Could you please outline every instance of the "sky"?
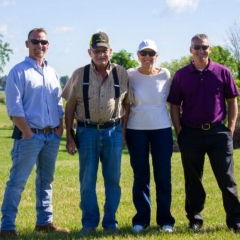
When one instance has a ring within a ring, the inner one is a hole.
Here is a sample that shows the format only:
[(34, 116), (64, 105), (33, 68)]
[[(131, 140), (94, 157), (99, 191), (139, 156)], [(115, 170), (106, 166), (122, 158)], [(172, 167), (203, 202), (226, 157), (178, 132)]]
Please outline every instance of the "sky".
[(46, 57), (50, 65), (55, 68), (60, 76), (70, 76), (76, 68), (86, 65), (91, 61), (87, 51), (91, 35), (96, 32), (101, 31), (106, 32), (109, 36), (113, 52), (117, 52), (123, 49), (132, 54), (137, 61), (136, 51), (141, 41), (145, 39), (151, 39), (155, 41), (158, 47), (159, 56), (156, 65), (189, 55), (190, 40), (196, 33), (204, 33), (208, 35), (212, 45), (226, 46), (227, 32), (236, 22), (240, 22), (240, 0), (67, 0), (0, 0), (0, 34), (3, 34), (2, 42), (8, 42), (14, 53), (10, 55), (10, 60), (4, 68), (4, 73), (0, 73), (0, 76), (7, 75), (11, 68), (16, 64), (22, 61), (28, 54), (28, 50), (25, 46), (25, 41), (30, 30), (36, 27), (42, 27), (46, 29), (50, 45)]

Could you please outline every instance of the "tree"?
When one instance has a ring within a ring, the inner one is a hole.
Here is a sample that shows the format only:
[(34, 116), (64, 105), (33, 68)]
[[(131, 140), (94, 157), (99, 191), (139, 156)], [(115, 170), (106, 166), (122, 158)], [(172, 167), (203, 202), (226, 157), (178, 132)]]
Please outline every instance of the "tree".
[(60, 83), (62, 88), (64, 88), (69, 78), (67, 75), (65, 76), (60, 77)]
[(10, 53), (13, 53), (13, 50), (9, 48), (9, 43), (3, 43), (2, 39), (1, 38), (2, 37), (4, 37), (0, 34), (0, 72), (3, 72), (3, 68), (6, 64), (6, 61), (9, 61), (10, 57), (9, 56)]
[(137, 61), (134, 58), (132, 53), (129, 53), (125, 50), (121, 50), (121, 51), (113, 53), (111, 57), (111, 62), (115, 63), (122, 66), (126, 69), (137, 67), (139, 65)]
[(226, 48), (224, 48), (220, 46), (213, 46), (212, 49), (210, 56), (210, 58), (214, 61), (226, 66), (227, 67), (229, 68), (232, 74), (235, 79), (238, 78), (238, 63), (237, 59), (232, 56), (230, 51)]
[[(232, 56), (229, 50), (220, 46), (213, 46), (212, 49), (211, 54), (209, 55), (212, 60), (219, 63), (224, 65), (229, 68), (231, 72), (235, 79), (238, 78), (238, 69), (237, 60), (233, 57)], [(185, 56), (181, 58), (179, 59), (181, 60), (175, 59), (170, 62), (164, 62), (160, 65), (163, 67), (167, 68), (170, 72), (172, 77), (173, 77), (176, 71), (181, 68), (189, 64), (192, 58), (192, 57), (190, 54), (189, 56)]]
[(163, 62), (161, 65), (161, 66), (166, 68), (170, 71), (171, 77), (173, 77), (176, 71), (185, 66), (189, 64), (192, 58), (192, 57), (190, 54), (189, 56), (185, 56), (181, 58), (179, 59), (181, 60), (175, 59), (174, 59), (170, 62)]
[(227, 44), (227, 48), (232, 54), (236, 60), (237, 62), (238, 73), (238, 77), (236, 78), (240, 79), (240, 22), (236, 20), (235, 19), (234, 25), (230, 27), (229, 28), (227, 31), (227, 38), (226, 40)]
[(5, 88), (7, 76), (6, 75), (1, 77), (0, 78), (0, 88), (1, 90), (5, 90)]

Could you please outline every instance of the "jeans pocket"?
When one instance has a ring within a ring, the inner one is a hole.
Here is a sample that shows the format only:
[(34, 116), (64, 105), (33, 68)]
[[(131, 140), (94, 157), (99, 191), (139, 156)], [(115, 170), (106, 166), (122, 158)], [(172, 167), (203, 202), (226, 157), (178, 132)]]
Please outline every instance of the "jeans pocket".
[(54, 136), (59, 139), (63, 138), (54, 132)]
[(26, 141), (31, 140), (35, 138), (36, 134), (35, 133), (31, 136), (33, 137), (27, 138), (22, 138), (18, 140), (20, 141)]
[(116, 133), (117, 132), (122, 133), (122, 128), (121, 124), (119, 124), (115, 126)]

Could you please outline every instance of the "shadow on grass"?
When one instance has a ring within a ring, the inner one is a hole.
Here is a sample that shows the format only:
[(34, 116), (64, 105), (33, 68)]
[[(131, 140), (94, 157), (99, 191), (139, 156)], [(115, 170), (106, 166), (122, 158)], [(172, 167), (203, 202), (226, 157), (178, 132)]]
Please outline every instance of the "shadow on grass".
[(227, 228), (223, 228), (222, 226), (207, 227), (202, 229), (198, 232), (195, 232), (188, 229), (188, 226), (176, 227), (175, 228), (173, 233), (166, 233), (161, 230), (159, 226), (151, 226), (146, 229), (142, 232), (137, 234), (131, 231), (132, 226), (123, 226), (125, 227), (120, 227), (118, 233), (105, 232), (101, 229), (97, 229), (96, 232), (87, 235), (83, 237), (79, 237), (79, 232), (80, 228), (72, 230), (69, 234), (53, 233), (48, 234), (32, 232), (28, 233), (19, 232), (18, 239), (30, 240), (33, 239), (47, 239), (51, 240), (56, 239), (60, 240), (65, 239), (72, 239), (70, 240), (79, 239), (99, 239), (104, 238), (102, 239), (109, 238), (114, 239), (114, 237), (122, 239), (129, 238), (127, 239), (140, 238), (144, 238), (148, 239), (148, 237), (153, 236), (160, 236), (158, 235), (166, 236), (170, 234), (174, 236), (179, 236), (179, 238), (183, 237), (183, 233), (186, 237), (187, 234), (190, 238), (192, 235), (196, 236), (198, 235), (199, 237), (203, 235), (221, 232), (224, 231), (232, 231)]
[(1, 138), (5, 138), (9, 139), (10, 138), (11, 140), (12, 132), (13, 128), (11, 127), (2, 127), (4, 128), (0, 128), (0, 131), (10, 131), (8, 135), (7, 136), (3, 136), (6, 134), (0, 133)]

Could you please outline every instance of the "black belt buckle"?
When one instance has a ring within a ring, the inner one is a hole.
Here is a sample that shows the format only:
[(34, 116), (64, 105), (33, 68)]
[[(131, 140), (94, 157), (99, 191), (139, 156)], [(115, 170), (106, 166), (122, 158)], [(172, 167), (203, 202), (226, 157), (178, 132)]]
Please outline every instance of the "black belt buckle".
[(202, 130), (209, 130), (211, 127), (211, 125), (209, 124), (204, 124), (201, 126)]

